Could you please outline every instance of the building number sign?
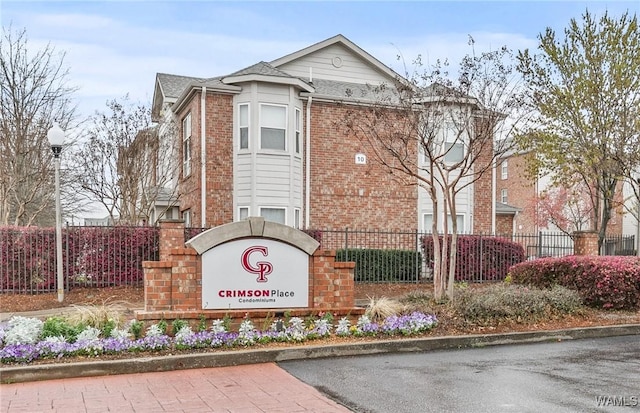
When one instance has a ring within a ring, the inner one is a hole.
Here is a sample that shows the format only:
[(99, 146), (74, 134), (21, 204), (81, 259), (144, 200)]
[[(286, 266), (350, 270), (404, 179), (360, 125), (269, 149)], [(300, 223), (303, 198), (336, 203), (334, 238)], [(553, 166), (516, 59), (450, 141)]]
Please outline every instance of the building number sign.
[(359, 153), (355, 155), (355, 164), (366, 164), (367, 162), (366, 155), (361, 153)]

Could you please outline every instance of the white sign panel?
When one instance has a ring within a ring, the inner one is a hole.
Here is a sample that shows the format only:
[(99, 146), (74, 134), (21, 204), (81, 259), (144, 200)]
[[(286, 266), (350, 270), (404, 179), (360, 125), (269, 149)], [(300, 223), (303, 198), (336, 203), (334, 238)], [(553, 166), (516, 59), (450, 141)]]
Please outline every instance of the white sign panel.
[(309, 256), (303, 251), (282, 242), (261, 238), (246, 238), (225, 243), (206, 251), (202, 256), (202, 309), (286, 308), (299, 307), (308, 307)]
[(367, 159), (365, 154), (359, 153), (355, 155), (355, 163), (358, 164), (365, 164), (367, 163)]

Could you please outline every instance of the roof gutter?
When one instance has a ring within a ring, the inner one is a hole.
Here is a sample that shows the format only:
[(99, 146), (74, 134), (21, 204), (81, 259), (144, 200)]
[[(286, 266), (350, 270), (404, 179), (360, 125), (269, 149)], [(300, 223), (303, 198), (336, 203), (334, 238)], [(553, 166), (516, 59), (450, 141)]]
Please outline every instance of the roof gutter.
[[(201, 90), (207, 86), (200, 84), (192, 84), (187, 87), (183, 93), (176, 99), (174, 105), (170, 108), (174, 113), (178, 113), (185, 106), (189, 100), (189, 96)], [(224, 88), (218, 87), (209, 87), (207, 91), (226, 94), (237, 94), (241, 92), (242, 88), (235, 86), (228, 85)]]

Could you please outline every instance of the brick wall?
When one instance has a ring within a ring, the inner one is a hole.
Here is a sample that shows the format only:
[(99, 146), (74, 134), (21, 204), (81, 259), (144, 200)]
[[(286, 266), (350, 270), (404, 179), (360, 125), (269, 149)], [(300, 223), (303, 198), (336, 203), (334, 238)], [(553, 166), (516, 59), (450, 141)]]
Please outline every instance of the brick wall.
[[(190, 111), (192, 118), (192, 166), (191, 175), (187, 177), (181, 176), (179, 187), (180, 207), (181, 211), (191, 210), (193, 227), (212, 227), (233, 221), (233, 96), (207, 92), (206, 103), (206, 200), (206, 222), (202, 222), (201, 211), (201, 117), (200, 106), (201, 92), (197, 92), (189, 103), (178, 115), (180, 122)], [(180, 154), (182, 160), (182, 148)]]
[[(202, 226), (200, 218), (201, 201), (200, 190), (200, 176), (199, 172), (200, 158), (200, 110), (199, 105), (200, 99), (198, 95), (190, 101), (177, 116), (179, 127), (178, 142), (180, 150), (179, 155), (180, 174), (178, 185), (178, 195), (180, 203), (180, 212), (190, 210), (192, 218), (192, 227), (198, 227)], [(192, 157), (191, 170), (191, 174), (185, 177), (183, 174), (182, 162), (183, 158), (183, 138), (182, 121), (188, 113), (191, 113), (192, 123), (191, 150)]]
[(534, 180), (526, 176), (526, 169), (527, 155), (515, 155), (508, 158), (508, 172), (507, 179), (502, 179), (501, 161), (497, 163), (496, 190), (497, 198), (500, 202), (502, 189), (507, 189), (507, 204), (521, 209), (521, 212), (516, 215), (515, 220), (515, 231), (518, 233), (535, 233), (539, 230), (536, 224), (536, 211), (537, 189)]
[[(311, 173), (310, 228), (414, 229), (418, 223), (417, 198), (417, 187), (403, 182), (377, 163), (370, 145), (350, 135), (338, 125), (344, 121), (346, 111), (359, 109), (333, 103), (313, 102), (311, 109)], [(180, 121), (190, 111), (192, 115), (192, 172), (190, 176), (181, 178), (179, 183), (180, 211), (191, 210), (193, 227), (215, 226), (230, 222), (233, 218), (233, 96), (207, 93), (207, 161), (207, 181), (206, 196), (207, 222), (203, 224), (201, 215), (200, 156), (200, 94), (196, 93), (189, 104), (177, 116)], [(492, 181), (490, 172), (486, 172), (475, 184), (474, 197), (474, 232), (490, 232), (492, 220)], [(354, 164), (356, 153), (366, 154), (368, 161), (363, 165)], [(490, 147), (480, 156), (479, 163), (490, 162), (491, 156)], [(302, 210), (302, 218), (307, 215)]]
[[(473, 213), (473, 226), (470, 231), (473, 233), (491, 233), (493, 220), (493, 193), (492, 170), (486, 166), (493, 164), (493, 146), (483, 143), (486, 139), (482, 135), (477, 138), (478, 149), (480, 152), (477, 156), (476, 164), (478, 165), (478, 169), (477, 173), (482, 175), (474, 182)], [(479, 121), (476, 129), (480, 134), (484, 134), (488, 133), (487, 126), (481, 125)], [(491, 143), (493, 139), (493, 135), (491, 135)]]
[(213, 94), (207, 94), (206, 124), (207, 128), (207, 165), (206, 178), (207, 186), (206, 190), (207, 214), (205, 227), (213, 227), (232, 222), (233, 218), (233, 97), (229, 95)]
[[(539, 228), (537, 215), (538, 189), (535, 180), (529, 177), (526, 172), (527, 164), (527, 159), (533, 154), (519, 154), (508, 157), (508, 175), (507, 179), (502, 179), (501, 172), (501, 161), (499, 161), (497, 166), (496, 187), (496, 193), (499, 201), (501, 198), (501, 193), (502, 189), (507, 189), (508, 198), (507, 203), (512, 206), (519, 207), (522, 211), (515, 216), (515, 228), (517, 233), (534, 233), (547, 228)], [(620, 183), (616, 188), (616, 192), (614, 198), (614, 207), (612, 211), (612, 216), (607, 228), (607, 234), (612, 235), (622, 235), (622, 217), (624, 213), (622, 187)]]
[(581, 231), (573, 233), (574, 239), (574, 255), (599, 255), (598, 240), (598, 233), (593, 231)]
[(501, 214), (496, 216), (496, 234), (505, 235), (513, 235), (513, 226), (514, 216), (512, 215)]
[[(417, 223), (417, 187), (408, 185), (402, 185), (386, 170), (376, 164), (374, 155), (368, 145), (348, 134), (337, 125), (344, 121), (346, 110), (358, 110), (353, 108), (329, 103), (313, 102), (311, 110), (311, 190), (310, 228), (333, 228), (400, 229), (415, 228)], [(367, 157), (367, 164), (361, 165), (354, 164), (356, 153), (364, 153)]]

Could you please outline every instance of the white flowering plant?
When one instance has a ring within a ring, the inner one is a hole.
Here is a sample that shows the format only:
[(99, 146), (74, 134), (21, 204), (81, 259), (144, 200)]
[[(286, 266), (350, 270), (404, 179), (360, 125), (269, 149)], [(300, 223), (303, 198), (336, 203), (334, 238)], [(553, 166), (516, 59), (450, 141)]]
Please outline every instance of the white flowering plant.
[(416, 312), (408, 315), (390, 316), (380, 323), (373, 322), (368, 316), (360, 316), (354, 325), (347, 317), (341, 318), (336, 325), (332, 325), (333, 315), (304, 320), (298, 317), (292, 317), (286, 320), (275, 320), (266, 331), (259, 331), (248, 317), (243, 319), (237, 332), (229, 331), (229, 319), (214, 320), (208, 330), (195, 331), (185, 322), (172, 323), (172, 327), (179, 327), (171, 338), (167, 333), (167, 323), (162, 321), (147, 328), (143, 337), (136, 338), (130, 331), (133, 321), (121, 329), (116, 328), (109, 330), (109, 335), (105, 337), (104, 331), (93, 327), (85, 327), (72, 341), (61, 335), (52, 335), (42, 338), (42, 321), (34, 318), (12, 317), (9, 321), (0, 323), (0, 364), (28, 363), (43, 359), (81, 356), (98, 357), (105, 354), (148, 352), (157, 352), (165, 350), (218, 349), (252, 346), (274, 342), (285, 342), (296, 343), (327, 338), (333, 334), (338, 337), (363, 336), (415, 335), (424, 333), (438, 325), (435, 316)]

